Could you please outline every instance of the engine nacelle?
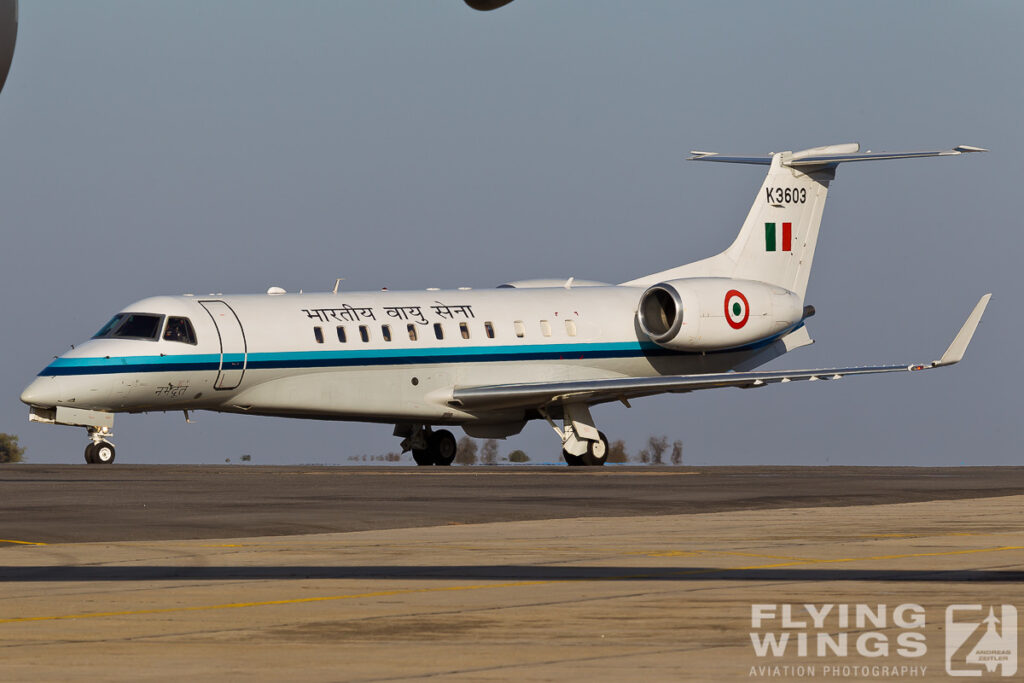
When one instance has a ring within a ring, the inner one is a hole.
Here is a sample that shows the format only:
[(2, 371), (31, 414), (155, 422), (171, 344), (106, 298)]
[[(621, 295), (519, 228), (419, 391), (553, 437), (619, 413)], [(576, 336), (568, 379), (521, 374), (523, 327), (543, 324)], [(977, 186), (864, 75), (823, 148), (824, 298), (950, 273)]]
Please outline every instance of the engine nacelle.
[(801, 298), (789, 290), (759, 282), (721, 278), (692, 278), (667, 281), (651, 286), (641, 297), (637, 313), (640, 329), (661, 347), (684, 351), (702, 351), (735, 348), (778, 335), (802, 320), (804, 315)]

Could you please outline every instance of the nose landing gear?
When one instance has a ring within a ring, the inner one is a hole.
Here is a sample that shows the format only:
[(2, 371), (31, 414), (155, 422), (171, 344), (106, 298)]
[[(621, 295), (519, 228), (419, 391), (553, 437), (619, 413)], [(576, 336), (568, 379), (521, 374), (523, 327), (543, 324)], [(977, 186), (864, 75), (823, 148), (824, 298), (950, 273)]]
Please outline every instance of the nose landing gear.
[(114, 462), (115, 456), (115, 447), (111, 442), (106, 439), (113, 435), (109, 428), (90, 428), (88, 431), (91, 442), (85, 447), (85, 459), (87, 464), (110, 464)]

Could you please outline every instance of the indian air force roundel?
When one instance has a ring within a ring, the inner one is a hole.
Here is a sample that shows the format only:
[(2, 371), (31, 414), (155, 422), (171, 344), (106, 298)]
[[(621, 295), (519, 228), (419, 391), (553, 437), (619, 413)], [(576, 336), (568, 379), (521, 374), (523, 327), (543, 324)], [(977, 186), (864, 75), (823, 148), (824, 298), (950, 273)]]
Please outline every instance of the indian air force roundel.
[(740, 329), (745, 325), (749, 317), (749, 305), (745, 296), (737, 290), (730, 290), (726, 293), (724, 302), (726, 319), (729, 325), (734, 329)]

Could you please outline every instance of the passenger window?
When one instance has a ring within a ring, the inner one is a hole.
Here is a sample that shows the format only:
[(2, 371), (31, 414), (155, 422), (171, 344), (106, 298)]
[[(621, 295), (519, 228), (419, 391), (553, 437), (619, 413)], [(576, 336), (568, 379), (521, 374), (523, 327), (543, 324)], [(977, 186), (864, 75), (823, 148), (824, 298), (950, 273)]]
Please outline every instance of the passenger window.
[(367, 326), (361, 324), (359, 327), (360, 332), (360, 336), (363, 342), (369, 342), (369, 332)]
[(322, 328), (318, 326), (313, 327), (315, 339), (317, 343), (324, 344), (324, 338)]
[(442, 323), (434, 323), (433, 327), (434, 329), (435, 336), (438, 340), (442, 340), (444, 337)]
[(410, 323), (407, 326), (408, 333), (410, 341), (417, 341), (417, 330), (415, 324)]
[(346, 332), (344, 326), (337, 326), (337, 333), (338, 341), (342, 343), (347, 343), (347, 337)]
[(484, 325), (485, 332), (487, 337), (493, 339), (495, 336), (494, 328), (492, 322), (486, 321)]
[(470, 339), (470, 332), (467, 323), (463, 322), (460, 325), (460, 333), (463, 339)]
[(551, 337), (551, 327), (549, 321), (545, 320), (540, 320), (540, 326), (543, 336), (547, 337)]
[(382, 335), (385, 342), (390, 342), (392, 339), (391, 334), (391, 330), (389, 325), (382, 325)]
[(565, 325), (566, 331), (568, 336), (573, 337), (577, 337), (577, 330), (575, 321), (570, 319), (565, 320)]
[(197, 344), (195, 332), (190, 320), (184, 317), (168, 317), (167, 325), (164, 332), (163, 339), (169, 341), (173, 341), (185, 343), (193, 345)]
[(123, 322), (113, 331), (113, 336), (119, 338), (130, 338), (157, 341), (160, 331), (164, 316), (149, 314), (136, 314), (130, 313), (125, 315)]
[(514, 321), (514, 325), (515, 335), (517, 338), (521, 338), (525, 337), (525, 326), (522, 320)]

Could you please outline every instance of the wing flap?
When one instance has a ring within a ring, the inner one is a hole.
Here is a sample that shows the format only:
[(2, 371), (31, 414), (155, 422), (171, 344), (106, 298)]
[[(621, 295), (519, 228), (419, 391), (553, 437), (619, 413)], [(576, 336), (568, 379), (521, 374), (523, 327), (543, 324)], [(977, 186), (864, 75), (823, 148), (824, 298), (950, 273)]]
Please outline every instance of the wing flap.
[(852, 375), (903, 372), (931, 367), (931, 365), (888, 365), (771, 372), (733, 372), (695, 375), (679, 375), (644, 378), (623, 378), (537, 383), (510, 384), (455, 388), (449, 404), (467, 410), (492, 410), (519, 407), (535, 407), (553, 404), (578, 403), (594, 404), (666, 393), (682, 393), (706, 389), (730, 387), (753, 388), (770, 384), (800, 381), (830, 380)]

